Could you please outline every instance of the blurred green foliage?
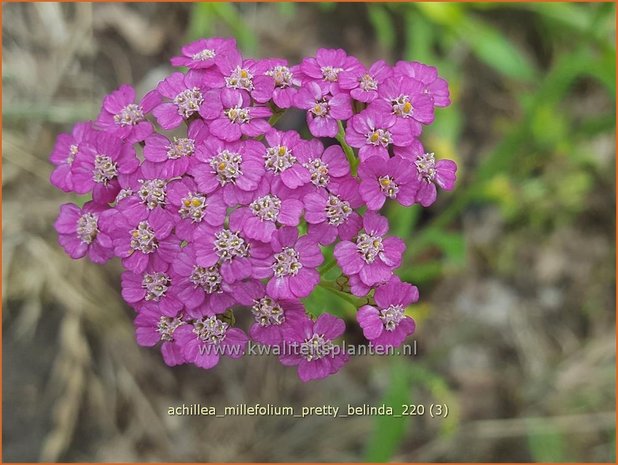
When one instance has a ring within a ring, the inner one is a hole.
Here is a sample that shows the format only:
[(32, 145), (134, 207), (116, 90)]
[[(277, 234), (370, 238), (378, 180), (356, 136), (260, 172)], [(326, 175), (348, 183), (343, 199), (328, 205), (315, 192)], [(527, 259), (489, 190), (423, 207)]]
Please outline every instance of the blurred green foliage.
[[(569, 97), (575, 86), (595, 81), (604, 87), (608, 101), (615, 101), (615, 7), (613, 3), (589, 4), (563, 3), (373, 3), (366, 6), (366, 16), (380, 47), (387, 51), (400, 50), (400, 58), (420, 61), (436, 66), (449, 83), (453, 105), (437, 112), (435, 122), (423, 132), (423, 143), (440, 158), (451, 158), (459, 163), (458, 184), (453, 194), (441, 193), (440, 202), (429, 210), (429, 217), (421, 219), (420, 207), (403, 208), (391, 203), (387, 209), (393, 233), (409, 240), (405, 265), (398, 271), (401, 278), (426, 289), (447, 273), (464, 269), (467, 259), (466, 240), (455, 224), (465, 209), (490, 204), (498, 205), (506, 223), (524, 224), (542, 231), (571, 222), (586, 207), (587, 196), (594, 186), (597, 162), (588, 141), (600, 134), (613, 132), (616, 124), (614, 109), (583, 119), (574, 111), (568, 111)], [(470, 72), (463, 68), (464, 59), (470, 57), (493, 74), (496, 84), (507, 89), (514, 100), (505, 117), (485, 122), (489, 132), (500, 135), (493, 148), (477, 155), (473, 161), (463, 164), (458, 152), (466, 116), (459, 105)], [(426, 360), (408, 363), (402, 358), (395, 357), (387, 361), (390, 380), (382, 402), (394, 406), (410, 403), (421, 388), (439, 402), (448, 402), (453, 411), (448, 419), (442, 423), (441, 434), (447, 437), (458, 429), (457, 404), (444, 379), (430, 368)], [(256, 51), (256, 36), (243, 22), (237, 7), (223, 3), (195, 5), (189, 34), (191, 38), (207, 35), (223, 24), (235, 35), (241, 48), (250, 55)], [(390, 461), (399, 452), (411, 417), (376, 417), (374, 431), (367, 443), (366, 460), (373, 462)], [(328, 268), (325, 281), (304, 303), (314, 316), (327, 310), (349, 319), (354, 317), (356, 302), (338, 292), (334, 283), (340, 271), (332, 264), (332, 250), (327, 248), (324, 269)], [(569, 457), (567, 441), (558, 431), (548, 431), (544, 435), (530, 434), (528, 438), (529, 453), (535, 461), (565, 461)], [(524, 45), (526, 40), (512, 31), (504, 31), (493, 18), (505, 9), (527, 17), (538, 35), (534, 40), (548, 58), (542, 64)], [(298, 14), (298, 4), (282, 3), (276, 6), (281, 16)], [(326, 15), (342, 6), (332, 3), (319, 3), (315, 7)]]

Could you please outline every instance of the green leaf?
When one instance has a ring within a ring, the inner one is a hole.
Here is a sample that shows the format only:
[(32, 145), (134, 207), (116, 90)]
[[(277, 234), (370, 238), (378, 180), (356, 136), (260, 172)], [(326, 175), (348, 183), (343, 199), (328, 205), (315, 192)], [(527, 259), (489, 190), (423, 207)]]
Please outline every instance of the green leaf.
[(456, 29), (461, 39), (468, 43), (471, 49), (480, 60), (497, 71), (511, 78), (523, 81), (530, 81), (534, 79), (537, 73), (528, 58), (498, 30), (483, 22), (467, 16), (467, 19), (459, 24)]
[(528, 435), (528, 443), (530, 451), (535, 462), (547, 463), (550, 462), (566, 462), (570, 460), (565, 452), (566, 444), (564, 438), (559, 432), (550, 430), (545, 433), (540, 433), (532, 431)]
[[(388, 462), (397, 451), (406, 432), (410, 417), (406, 416), (397, 417), (393, 416), (379, 416), (375, 419), (373, 431), (369, 439), (365, 456), (366, 462)], [(390, 359), (390, 383), (380, 403), (393, 408), (395, 413), (401, 413), (401, 405), (408, 404), (411, 398), (411, 378), (408, 372), (405, 360), (400, 357)]]
[(385, 50), (392, 50), (395, 44), (396, 37), (395, 32), (390, 14), (382, 4), (377, 3), (375, 4), (368, 4), (368, 16), (376, 33), (378, 40)]

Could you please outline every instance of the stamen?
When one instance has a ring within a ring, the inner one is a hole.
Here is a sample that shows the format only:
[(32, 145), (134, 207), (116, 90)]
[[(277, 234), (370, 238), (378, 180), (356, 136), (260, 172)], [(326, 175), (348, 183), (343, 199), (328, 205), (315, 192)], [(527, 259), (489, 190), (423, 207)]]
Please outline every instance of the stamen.
[(277, 326), (281, 325), (285, 320), (284, 312), (281, 306), (269, 297), (264, 297), (254, 302), (254, 305), (250, 308), (255, 320), (260, 326), (264, 327), (276, 325)]
[(250, 117), (250, 112), (248, 108), (243, 108), (239, 106), (234, 106), (236, 107), (230, 108), (225, 110), (224, 113), (232, 123), (240, 124), (249, 122), (251, 118)]
[(76, 228), (77, 235), (81, 242), (89, 245), (93, 242), (99, 232), (98, 227), (98, 220), (97, 216), (92, 213), (85, 213), (77, 220), (77, 230)]
[(210, 164), (218, 178), (220, 184), (224, 185), (228, 183), (235, 183), (236, 179), (243, 174), (241, 169), (242, 157), (239, 153), (224, 150), (210, 160)]
[(435, 178), (436, 174), (435, 163), (436, 165), (435, 157), (434, 153), (426, 153), (422, 155), (418, 155), (415, 164), (421, 178), (422, 179), (427, 182), (432, 182)]
[(204, 342), (211, 344), (217, 344), (221, 342), (225, 339), (226, 334), (229, 324), (218, 319), (214, 316), (204, 317), (193, 322), (193, 332)]
[(311, 178), (311, 182), (315, 185), (319, 187), (325, 187), (328, 183), (330, 179), (329, 174), (328, 165), (318, 158), (312, 159), (302, 165), (309, 170)]
[(338, 74), (342, 71), (343, 71), (343, 68), (329, 66), (325, 66), (321, 68), (324, 80), (331, 82), (336, 82), (338, 78)]
[(398, 116), (405, 118), (411, 117), (414, 109), (412, 105), (409, 100), (408, 96), (402, 94), (394, 100), (392, 102), (393, 113)]
[(225, 77), (226, 87), (236, 89), (242, 89), (250, 92), (254, 89), (253, 80), (253, 75), (246, 69), (237, 66), (231, 74), (227, 77)]
[(161, 316), (156, 330), (160, 335), (160, 340), (164, 342), (169, 342), (173, 341), (173, 334), (176, 329), (177, 328), (185, 323), (181, 316), (173, 317)]
[(238, 232), (235, 232), (228, 229), (223, 229), (215, 234), (214, 247), (215, 251), (222, 261), (229, 261), (236, 257), (246, 257), (249, 253), (249, 244), (242, 238)]
[(138, 195), (143, 203), (151, 210), (159, 206), (164, 206), (166, 203), (166, 181), (161, 179), (154, 179), (150, 180), (141, 180), (137, 181), (142, 185), (138, 191)]
[(334, 345), (331, 340), (326, 340), (323, 335), (315, 334), (312, 337), (307, 339), (301, 344), (300, 349), (301, 353), (305, 358), (308, 361), (318, 360), (330, 355), (333, 351)]
[(286, 146), (277, 145), (277, 146), (267, 148), (266, 153), (264, 156), (266, 169), (278, 174), (293, 166), (297, 159), (292, 153), (292, 151)]
[(190, 156), (194, 153), (195, 147), (195, 140), (189, 138), (185, 138), (173, 137), (172, 143), (167, 147), (167, 155), (168, 159), (176, 159), (184, 157)]
[(397, 194), (399, 190), (399, 186), (394, 181), (391, 176), (381, 176), (378, 180), (382, 192), (387, 196), (392, 199), (396, 198)]
[(281, 201), (278, 197), (268, 194), (268, 195), (258, 198), (249, 205), (254, 215), (261, 219), (263, 221), (269, 221), (274, 222), (277, 220), (281, 206)]
[(122, 127), (130, 125), (135, 125), (144, 120), (144, 116), (143, 109), (138, 105), (133, 103), (126, 106), (118, 113), (113, 116), (114, 122)]
[(387, 331), (392, 331), (396, 329), (400, 322), (405, 316), (403, 307), (400, 305), (392, 305), (385, 309), (380, 309), (379, 316), (383, 323), (384, 327)]
[(96, 154), (94, 162), (93, 178), (94, 182), (106, 185), (113, 179), (118, 175), (117, 164), (108, 156), (100, 154)]
[(158, 247), (158, 241), (155, 235), (154, 231), (146, 221), (141, 221), (135, 229), (131, 231), (131, 240), (130, 245), (133, 250), (141, 252), (145, 254), (149, 254), (155, 251)]
[(378, 86), (378, 84), (376, 80), (369, 74), (364, 74), (360, 79), (360, 86), (362, 90), (367, 91), (373, 91), (377, 90)]
[(357, 248), (365, 262), (370, 264), (374, 262), (378, 255), (383, 249), (382, 238), (381, 236), (372, 236), (365, 233), (362, 233), (358, 235), (356, 242)]
[(290, 276), (295, 276), (300, 270), (302, 266), (298, 252), (294, 249), (290, 247), (286, 247), (280, 252), (275, 254), (274, 257), (275, 262), (272, 266), (276, 278)]
[(216, 52), (214, 50), (210, 49), (205, 49), (192, 55), (192, 60), (197, 61), (203, 61), (214, 58), (216, 56)]
[(221, 293), (222, 291), (221, 287), (222, 279), (219, 269), (219, 264), (207, 268), (195, 265), (192, 273), (189, 279), (194, 284), (195, 288), (200, 287), (208, 294)]
[(265, 72), (266, 75), (273, 77), (276, 87), (284, 88), (289, 87), (292, 85), (293, 76), (290, 70), (287, 66), (278, 65), (273, 68)]
[(69, 148), (69, 153), (66, 159), (66, 163), (70, 165), (72, 165), (73, 162), (79, 150), (79, 149), (78, 145), (74, 144), (72, 144)]
[(171, 284), (171, 279), (166, 273), (158, 272), (144, 274), (142, 282), (142, 286), (146, 291), (145, 300), (158, 302), (165, 296), (168, 289)]
[(327, 219), (329, 224), (334, 226), (338, 226), (346, 222), (348, 218), (352, 212), (352, 209), (349, 202), (341, 200), (339, 196), (332, 194), (331, 193), (325, 207)]
[(189, 192), (181, 201), (181, 205), (179, 212), (182, 219), (191, 219), (193, 223), (201, 222), (204, 216), (207, 205), (206, 200), (206, 196), (196, 193)]
[(382, 129), (375, 129), (375, 130), (367, 134), (367, 143), (375, 146), (379, 145), (386, 148), (392, 143), (392, 136), (390, 131)]
[(188, 118), (199, 110), (199, 108), (204, 101), (203, 96), (199, 88), (194, 87), (190, 89), (186, 89), (180, 93), (173, 99), (173, 103), (177, 105), (178, 109), (178, 114), (186, 118)]

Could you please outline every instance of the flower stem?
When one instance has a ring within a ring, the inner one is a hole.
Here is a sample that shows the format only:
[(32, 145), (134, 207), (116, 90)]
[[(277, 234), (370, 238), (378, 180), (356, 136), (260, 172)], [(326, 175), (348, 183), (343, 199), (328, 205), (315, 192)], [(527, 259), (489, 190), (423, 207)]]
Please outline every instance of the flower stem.
[(357, 308), (361, 306), (365, 303), (364, 299), (358, 298), (350, 294), (339, 289), (335, 282), (322, 279), (318, 285), (350, 303)]
[(345, 130), (342, 121), (338, 121), (339, 132), (336, 136), (337, 141), (338, 141), (343, 149), (346, 156), (350, 165), (351, 173), (354, 177), (356, 175), (358, 163), (358, 160), (354, 153), (354, 150), (349, 146), (345, 140)]
[(327, 262), (326, 262), (320, 270), (320, 274), (324, 275), (329, 271), (337, 264), (336, 259), (333, 255)]

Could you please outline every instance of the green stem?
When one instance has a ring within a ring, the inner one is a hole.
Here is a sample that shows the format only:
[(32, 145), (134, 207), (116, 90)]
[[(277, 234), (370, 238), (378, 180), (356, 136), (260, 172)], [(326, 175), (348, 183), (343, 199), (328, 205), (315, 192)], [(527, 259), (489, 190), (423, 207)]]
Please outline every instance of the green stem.
[(337, 264), (336, 260), (337, 259), (333, 256), (326, 262), (320, 270), (321, 275), (324, 275), (329, 271)]
[(336, 136), (337, 141), (338, 141), (343, 149), (346, 156), (350, 165), (352, 175), (355, 176), (356, 174), (359, 161), (355, 155), (353, 149), (349, 146), (345, 140), (345, 130), (342, 121), (338, 121), (339, 132)]
[(269, 125), (274, 126), (283, 115), (285, 112), (286, 111), (282, 111), (278, 112), (274, 112), (268, 121)]
[(365, 304), (365, 300), (360, 298), (355, 297), (350, 294), (339, 289), (335, 282), (329, 281), (322, 279), (318, 285), (350, 303), (358, 308)]

